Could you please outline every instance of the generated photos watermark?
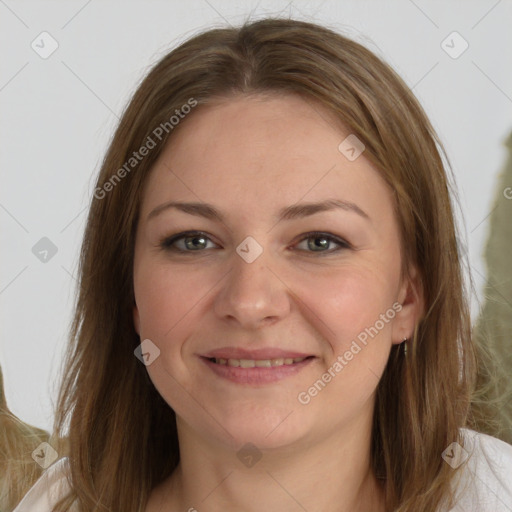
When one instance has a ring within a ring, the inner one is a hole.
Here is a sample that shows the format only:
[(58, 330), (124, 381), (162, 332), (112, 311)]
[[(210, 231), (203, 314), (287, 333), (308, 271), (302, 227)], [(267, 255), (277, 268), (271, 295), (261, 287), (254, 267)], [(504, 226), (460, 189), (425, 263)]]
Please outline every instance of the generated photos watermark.
[(363, 348), (368, 345), (368, 336), (372, 339), (384, 328), (386, 324), (396, 316), (396, 314), (402, 310), (402, 305), (396, 301), (387, 311), (379, 316), (374, 325), (366, 328), (358, 334), (357, 339), (352, 340), (350, 347), (341, 355), (338, 356), (333, 364), (308, 389), (299, 393), (297, 397), (300, 404), (306, 405), (323, 390), (332, 379), (336, 377)]
[(126, 161), (101, 187), (97, 187), (94, 192), (94, 197), (100, 200), (106, 197), (107, 194), (113, 190), (118, 183), (137, 167), (140, 162), (164, 139), (166, 135), (170, 133), (180, 122), (198, 103), (196, 99), (190, 98), (186, 103), (182, 105), (180, 109), (175, 109), (175, 114), (170, 117), (168, 121), (162, 123), (155, 128), (138, 150), (133, 152), (131, 156)]

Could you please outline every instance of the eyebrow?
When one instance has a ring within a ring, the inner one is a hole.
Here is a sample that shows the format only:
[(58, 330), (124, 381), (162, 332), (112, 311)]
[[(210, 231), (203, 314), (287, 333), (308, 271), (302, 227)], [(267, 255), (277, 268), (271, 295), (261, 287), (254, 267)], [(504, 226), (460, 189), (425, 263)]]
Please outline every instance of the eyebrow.
[[(355, 213), (367, 220), (371, 222), (369, 215), (354, 203), (348, 201), (337, 199), (329, 199), (319, 202), (301, 203), (282, 208), (276, 216), (278, 221), (285, 220), (290, 220), (307, 217), (317, 213), (339, 209)], [(200, 216), (214, 221), (224, 222), (224, 215), (212, 205), (206, 203), (194, 202), (181, 202), (171, 201), (158, 206), (150, 212), (147, 218), (148, 221), (152, 219), (164, 211), (173, 208), (191, 215)]]

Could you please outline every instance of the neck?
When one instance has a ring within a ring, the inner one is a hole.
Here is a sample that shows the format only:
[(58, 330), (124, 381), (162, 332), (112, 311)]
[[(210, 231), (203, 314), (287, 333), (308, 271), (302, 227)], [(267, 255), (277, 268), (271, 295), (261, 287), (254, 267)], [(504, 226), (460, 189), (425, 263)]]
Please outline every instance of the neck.
[(383, 489), (374, 476), (370, 464), (371, 422), (364, 422), (368, 428), (361, 428), (361, 424), (356, 424), (319, 441), (306, 440), (287, 446), (263, 451), (261, 459), (251, 467), (245, 467), (236, 456), (236, 452), (225, 445), (214, 444), (211, 439), (200, 437), (178, 420), (181, 462), (175, 472), (160, 486), (154, 497), (158, 496), (159, 506), (166, 505), (168, 510), (203, 511), (213, 510), (258, 512), (264, 510), (271, 512), (286, 510), (328, 512), (373, 512), (384, 511), (384, 496)]

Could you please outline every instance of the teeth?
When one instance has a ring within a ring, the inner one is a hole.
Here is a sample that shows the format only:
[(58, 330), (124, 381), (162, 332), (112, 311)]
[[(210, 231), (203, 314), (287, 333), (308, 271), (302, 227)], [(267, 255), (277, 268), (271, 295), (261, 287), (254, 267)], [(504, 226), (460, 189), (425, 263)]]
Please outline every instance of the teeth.
[(271, 367), (287, 365), (291, 365), (302, 361), (306, 359), (306, 357), (301, 357), (297, 358), (283, 358), (260, 360), (235, 359), (231, 359), (215, 358), (215, 364), (225, 365), (233, 367), (249, 368), (260, 367)]

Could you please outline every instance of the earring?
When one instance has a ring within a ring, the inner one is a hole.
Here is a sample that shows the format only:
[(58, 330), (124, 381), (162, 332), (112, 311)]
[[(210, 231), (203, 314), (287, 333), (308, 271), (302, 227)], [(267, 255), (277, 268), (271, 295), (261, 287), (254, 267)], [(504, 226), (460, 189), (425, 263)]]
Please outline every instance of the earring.
[(403, 343), (404, 351), (404, 356), (407, 356), (407, 338), (405, 337), (402, 343)]

